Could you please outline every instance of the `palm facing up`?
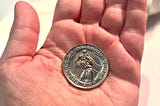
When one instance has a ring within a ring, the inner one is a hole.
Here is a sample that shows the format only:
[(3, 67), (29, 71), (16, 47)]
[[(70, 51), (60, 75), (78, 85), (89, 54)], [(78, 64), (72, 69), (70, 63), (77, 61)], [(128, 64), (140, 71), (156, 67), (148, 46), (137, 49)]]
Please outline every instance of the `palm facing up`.
[[(17, 3), (15, 10), (15, 20), (11, 31), (11, 35), (4, 53), (0, 62), (0, 93), (2, 94), (0, 97), (0, 102), (6, 105), (17, 106), (51, 106), (56, 105), (77, 106), (81, 105), (88, 106), (86, 105), (96, 106), (94, 105), (103, 106), (136, 106), (138, 103), (140, 76), (140, 65), (143, 49), (143, 38), (145, 30), (146, 18), (146, 0), (108, 0), (107, 4), (102, 0), (83, 0), (85, 1), (77, 0), (73, 1), (69, 0), (59, 0), (56, 9), (52, 27), (44, 45), (38, 52), (35, 51), (38, 41), (39, 25), (38, 18), (34, 10), (27, 3), (21, 2)], [(62, 61), (67, 51), (77, 44), (81, 44), (83, 43), (87, 43), (96, 45), (101, 48), (109, 59), (110, 69), (109, 75), (102, 85), (94, 89), (88, 90), (84, 90), (78, 89), (70, 85), (63, 76), (61, 67)]]

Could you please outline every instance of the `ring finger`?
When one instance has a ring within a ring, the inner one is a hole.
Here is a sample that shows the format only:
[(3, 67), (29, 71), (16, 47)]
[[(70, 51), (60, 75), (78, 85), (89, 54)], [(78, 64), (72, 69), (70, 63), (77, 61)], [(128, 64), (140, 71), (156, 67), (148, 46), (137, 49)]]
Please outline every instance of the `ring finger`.
[(115, 35), (119, 35), (121, 32), (122, 28), (124, 24), (125, 15), (126, 5), (126, 0), (107, 0), (107, 4), (105, 5), (107, 5), (103, 15), (101, 23), (101, 27), (102, 27), (108, 31), (109, 32)]

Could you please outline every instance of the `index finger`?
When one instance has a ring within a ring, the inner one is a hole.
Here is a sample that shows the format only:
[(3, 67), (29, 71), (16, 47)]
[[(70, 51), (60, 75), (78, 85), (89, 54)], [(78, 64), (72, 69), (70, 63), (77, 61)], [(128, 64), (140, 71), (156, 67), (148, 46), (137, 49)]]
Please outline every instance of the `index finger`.
[(57, 3), (55, 10), (54, 17), (54, 18), (53, 22), (66, 19), (72, 19), (76, 21), (78, 21), (80, 16), (81, 6), (82, 0), (58, 0)]

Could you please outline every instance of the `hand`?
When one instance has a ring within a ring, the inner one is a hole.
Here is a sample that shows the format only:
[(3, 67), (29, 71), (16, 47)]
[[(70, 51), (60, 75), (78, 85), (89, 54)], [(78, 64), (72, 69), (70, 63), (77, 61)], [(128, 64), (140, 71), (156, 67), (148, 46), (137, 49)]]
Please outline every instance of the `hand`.
[[(15, 7), (15, 18), (8, 43), (0, 62), (0, 102), (5, 104), (3, 106), (97, 106), (137, 106), (138, 102), (140, 82), (140, 65), (142, 56), (146, 23), (146, 0), (108, 0), (107, 5), (105, 0), (58, 0), (53, 21), (53, 24), (46, 40), (43, 46), (40, 50), (36, 51), (38, 41), (39, 27), (39, 23), (37, 15), (33, 8), (28, 4), (24, 2), (18, 2)], [(97, 88), (89, 90), (84, 90), (78, 89), (69, 84), (62, 73), (61, 64), (66, 52), (76, 45), (84, 43), (88, 43), (96, 45), (102, 49), (109, 60), (110, 68), (109, 75), (104, 82)]]

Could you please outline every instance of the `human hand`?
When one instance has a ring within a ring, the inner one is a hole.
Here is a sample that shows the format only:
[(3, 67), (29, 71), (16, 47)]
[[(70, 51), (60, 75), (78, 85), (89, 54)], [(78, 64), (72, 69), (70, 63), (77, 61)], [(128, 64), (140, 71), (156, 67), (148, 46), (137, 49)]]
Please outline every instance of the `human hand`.
[[(40, 50), (36, 51), (38, 41), (39, 29), (39, 23), (37, 14), (31, 6), (24, 2), (18, 2), (15, 7), (15, 18), (8, 43), (0, 62), (0, 102), (4, 104), (4, 106), (58, 106), (98, 106), (134, 106), (138, 105), (139, 90), (140, 82), (140, 65), (142, 56), (146, 23), (146, 0), (108, 0), (107, 5), (104, 0), (59, 0), (55, 10), (55, 13), (52, 27), (44, 44)], [(109, 75), (103, 83), (97, 88), (89, 90), (84, 90), (78, 89), (70, 85), (62, 74), (61, 64), (66, 52), (74, 46), (78, 44), (82, 44), (87, 43), (96, 45), (102, 49), (109, 60), (110, 70)]]

